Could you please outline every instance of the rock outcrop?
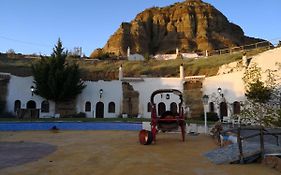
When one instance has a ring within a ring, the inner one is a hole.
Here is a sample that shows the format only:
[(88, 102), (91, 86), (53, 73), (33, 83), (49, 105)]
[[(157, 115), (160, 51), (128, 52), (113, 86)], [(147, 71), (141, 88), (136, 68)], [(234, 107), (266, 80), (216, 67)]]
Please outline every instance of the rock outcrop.
[(120, 27), (110, 38), (102, 49), (103, 53), (113, 53), (116, 55), (126, 55), (128, 46), (130, 48), (132, 53), (150, 54), (165, 53), (174, 53), (177, 47), (182, 52), (186, 52), (210, 50), (242, 45), (257, 42), (262, 40), (245, 36), (243, 31), (239, 26), (228, 21), (228, 19), (219, 11), (211, 5), (200, 0), (187, 0), (180, 3), (176, 3), (170, 6), (161, 8), (155, 7), (147, 9), (139, 14), (129, 23), (122, 23)]

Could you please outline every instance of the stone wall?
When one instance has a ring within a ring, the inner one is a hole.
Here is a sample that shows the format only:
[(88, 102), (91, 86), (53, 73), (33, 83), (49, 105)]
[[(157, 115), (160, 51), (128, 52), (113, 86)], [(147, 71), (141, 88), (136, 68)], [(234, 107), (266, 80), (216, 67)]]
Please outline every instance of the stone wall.
[(139, 111), (139, 92), (134, 90), (132, 86), (128, 83), (127, 82), (123, 82), (122, 85), (123, 92), (122, 109), (122, 113), (124, 114), (128, 114), (128, 116), (135, 117), (138, 115)]
[(11, 79), (7, 76), (8, 77), (3, 78), (5, 77), (0, 77), (0, 114), (6, 111), (6, 100), (8, 91), (8, 87), (9, 79)]
[(69, 100), (71, 101), (60, 102), (56, 102), (55, 110), (58, 115), (59, 113), (61, 117), (64, 117), (69, 116), (75, 114), (76, 114), (76, 100)]
[(184, 100), (186, 104), (189, 108), (190, 110), (190, 114), (189, 116), (193, 118), (198, 117), (200, 117), (202, 113), (203, 115), (204, 110), (201, 98), (202, 98), (203, 94), (202, 93), (202, 82), (199, 80), (191, 80), (193, 81), (188, 81), (184, 83)]

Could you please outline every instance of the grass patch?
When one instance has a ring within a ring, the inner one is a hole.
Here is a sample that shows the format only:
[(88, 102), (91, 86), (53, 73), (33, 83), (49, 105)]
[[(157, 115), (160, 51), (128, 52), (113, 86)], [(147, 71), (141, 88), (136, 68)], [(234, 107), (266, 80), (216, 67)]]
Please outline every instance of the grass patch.
[(150, 119), (140, 118), (50, 118), (30, 119), (26, 119), (8, 118), (0, 118), (0, 122), (57, 122), (61, 121), (66, 122), (137, 122), (150, 121)]
[[(26, 119), (8, 118), (0, 118), (0, 122), (62, 122), (60, 121), (65, 122), (130, 122), (134, 123), (145, 122), (149, 122), (152, 120), (149, 118), (54, 118), (36, 119)], [(204, 123), (204, 121), (199, 119), (188, 119), (186, 120), (187, 124), (193, 123), (203, 125)], [(208, 124), (214, 124), (215, 122), (208, 121)]]
[[(216, 75), (218, 70), (221, 65), (227, 64), (242, 59), (242, 53), (238, 52), (236, 53), (228, 54), (212, 56), (205, 58), (204, 57), (197, 59), (189, 59), (161, 60), (137, 61), (115, 60), (93, 61), (87, 61), (76, 59), (68, 59), (69, 62), (77, 62), (82, 70), (82, 78), (85, 80), (97, 80), (101, 79), (108, 80), (113, 80), (118, 78), (118, 74), (119, 66), (123, 65), (124, 76), (131, 77), (138, 77), (142, 75), (146, 75), (148, 77), (179, 77), (179, 66), (183, 63), (185, 71), (185, 76), (204, 75), (208, 76), (212, 76)], [(32, 75), (31, 68), (30, 68), (32, 63), (37, 61), (39, 59), (25, 58), (8, 58), (1, 54), (0, 59), (0, 66), (1, 72), (8, 72), (14, 75), (24, 76), (28, 76)], [(247, 55), (250, 56), (257, 55), (265, 50), (257, 49), (259, 50), (252, 50), (247, 52)]]

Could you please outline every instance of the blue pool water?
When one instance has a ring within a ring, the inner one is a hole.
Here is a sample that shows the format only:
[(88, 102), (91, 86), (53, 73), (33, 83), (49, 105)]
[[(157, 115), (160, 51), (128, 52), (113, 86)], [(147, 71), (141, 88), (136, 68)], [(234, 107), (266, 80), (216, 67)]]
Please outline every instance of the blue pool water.
[(45, 130), (49, 130), (53, 127), (56, 126), (58, 129), (63, 130), (121, 130), (138, 131), (142, 129), (142, 123), (133, 123), (125, 122), (127, 123), (121, 122), (0, 122), (0, 131), (24, 131)]

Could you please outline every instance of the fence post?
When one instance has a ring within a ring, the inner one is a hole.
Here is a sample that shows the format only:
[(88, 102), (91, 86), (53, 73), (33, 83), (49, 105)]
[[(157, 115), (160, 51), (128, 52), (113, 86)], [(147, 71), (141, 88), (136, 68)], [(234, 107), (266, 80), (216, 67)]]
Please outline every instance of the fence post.
[(264, 155), (264, 138), (263, 127), (260, 127), (260, 142), (261, 156), (263, 159)]
[(237, 130), (237, 139), (239, 151), (239, 156), (240, 164), (243, 164), (244, 162), (243, 152), (242, 147), (241, 132), (241, 127), (239, 126)]

